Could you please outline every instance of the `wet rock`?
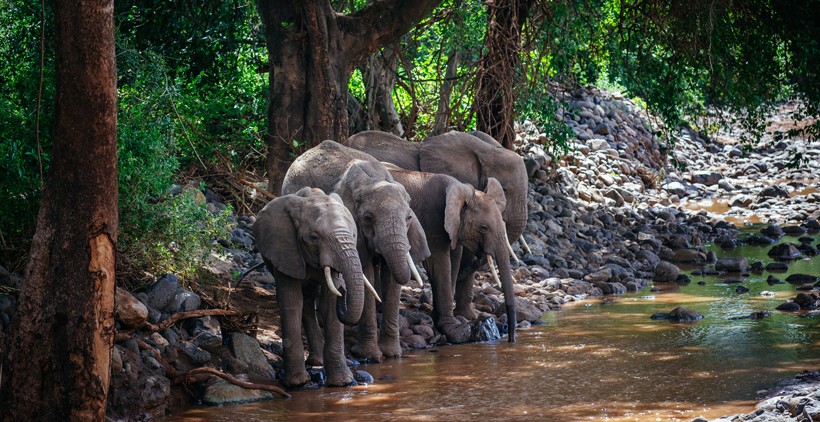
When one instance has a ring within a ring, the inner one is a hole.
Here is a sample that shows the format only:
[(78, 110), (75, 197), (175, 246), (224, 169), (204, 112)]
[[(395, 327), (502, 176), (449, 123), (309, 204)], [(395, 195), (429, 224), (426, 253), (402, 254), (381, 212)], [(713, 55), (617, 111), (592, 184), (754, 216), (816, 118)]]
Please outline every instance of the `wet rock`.
[(363, 370), (356, 370), (353, 375), (356, 382), (360, 384), (373, 384), (375, 381), (373, 376), (369, 373)]
[(166, 309), (173, 301), (180, 287), (178, 277), (172, 274), (166, 274), (161, 277), (146, 290), (146, 305), (151, 308), (160, 311), (167, 312)]
[[(517, 323), (522, 321), (539, 322), (543, 315), (542, 311), (535, 306), (528, 300), (519, 297), (515, 297)], [(498, 316), (506, 315), (506, 306), (504, 302), (501, 302), (498, 308)]]
[(724, 258), (720, 258), (715, 264), (715, 269), (719, 271), (734, 272), (743, 272), (749, 270), (749, 265), (748, 260), (744, 257), (726, 257)]
[(769, 275), (766, 280), (769, 285), (782, 284), (784, 284), (784, 282), (778, 278), (772, 275)]
[(183, 323), (183, 327), (187, 330), (194, 343), (198, 346), (207, 349), (214, 349), (222, 346), (222, 339), (221, 328), (218, 319), (214, 317), (207, 316), (188, 320)]
[(131, 328), (136, 328), (141, 326), (147, 321), (148, 315), (148, 310), (146, 306), (127, 291), (116, 287), (115, 295), (116, 313), (116, 318), (124, 327)]
[(800, 305), (792, 301), (787, 301), (777, 306), (775, 309), (780, 311), (789, 312), (799, 311), (800, 309)]
[(470, 341), (479, 342), (494, 341), (502, 338), (495, 319), (491, 316), (482, 316), (471, 322), (471, 334)]
[(273, 393), (262, 390), (247, 389), (228, 382), (220, 378), (216, 378), (206, 389), (202, 397), (202, 402), (209, 405), (218, 406), (240, 404), (250, 403), (265, 400), (273, 399)]
[(762, 246), (767, 246), (772, 244), (776, 242), (776, 240), (770, 237), (761, 235), (753, 235), (746, 238), (746, 243), (751, 245)]
[(813, 309), (816, 307), (816, 303), (818, 298), (816, 294), (798, 293), (793, 300), (793, 302), (800, 306), (801, 309)]
[(192, 342), (184, 341), (185, 342), (180, 342), (179, 347), (180, 351), (187, 356), (194, 362), (201, 365), (209, 362), (211, 358), (211, 354), (207, 351), (202, 349)]
[(408, 348), (415, 349), (423, 349), (427, 348), (427, 342), (422, 336), (415, 334), (409, 336), (401, 339), (406, 343)]
[(771, 262), (766, 265), (765, 270), (771, 272), (786, 272), (788, 269), (788, 264), (784, 262)]
[(735, 292), (740, 294), (747, 293), (751, 290), (747, 287), (739, 285), (740, 286), (736, 286), (735, 291)]
[(783, 243), (776, 245), (769, 250), (768, 255), (769, 256), (775, 259), (784, 260), (793, 260), (798, 259), (801, 255), (800, 251), (797, 249), (796, 245), (789, 243)]
[(660, 261), (656, 267), (654, 271), (653, 281), (658, 282), (671, 282), (675, 281), (680, 274), (680, 268), (673, 264), (669, 262), (665, 261)]
[(672, 262), (681, 263), (702, 263), (706, 262), (706, 253), (696, 249), (679, 249), (674, 251), (674, 253), (671, 259)]
[(804, 274), (791, 274), (786, 278), (786, 282), (797, 285), (801, 284), (812, 283), (816, 282), (820, 278), (814, 275)]
[(669, 320), (679, 322), (685, 322), (696, 321), (703, 318), (703, 315), (696, 311), (688, 308), (680, 307), (680, 306), (675, 308), (670, 312), (660, 312), (653, 314), (650, 318), (653, 320)]
[(610, 282), (601, 282), (593, 284), (601, 290), (602, 294), (606, 295), (615, 294), (622, 294), (626, 293), (627, 289), (622, 283), (616, 282), (608, 283)]
[(768, 237), (777, 239), (783, 236), (784, 232), (781, 227), (777, 225), (772, 224), (760, 229), (760, 233)]
[(760, 261), (756, 261), (752, 263), (751, 262), (749, 269), (752, 273), (759, 274), (763, 272), (765, 267), (765, 266), (764, 262)]
[(731, 320), (735, 320), (750, 319), (756, 320), (765, 318), (771, 316), (771, 313), (767, 311), (756, 311), (749, 314), (737, 317), (728, 318)]
[(787, 226), (783, 227), (783, 232), (787, 235), (797, 237), (801, 236), (807, 232), (807, 229), (803, 227), (798, 225), (793, 225), (795, 226)]

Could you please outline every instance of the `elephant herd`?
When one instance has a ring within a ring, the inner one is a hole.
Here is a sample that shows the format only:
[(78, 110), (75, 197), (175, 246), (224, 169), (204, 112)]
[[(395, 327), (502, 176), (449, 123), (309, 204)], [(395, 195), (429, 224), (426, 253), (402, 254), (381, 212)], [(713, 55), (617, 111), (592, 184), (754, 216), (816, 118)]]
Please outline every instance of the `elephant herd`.
[[(509, 342), (515, 341), (516, 310), (510, 259), (516, 259), (509, 241), (521, 238), (527, 217), (527, 174), (522, 158), (482, 132), (467, 133), (452, 131), (415, 144), (386, 132), (368, 131), (352, 135), (344, 145), (328, 140), (305, 152), (292, 163), (283, 181), (282, 195), (264, 206), (253, 226), (254, 239), (265, 264), (275, 277), (281, 321), (284, 355), (284, 385), (297, 388), (310, 380), (305, 365), (324, 366), (329, 386), (351, 385), (353, 376), (345, 360), (343, 324), (357, 324), (357, 338), (350, 353), (374, 361), (401, 356), (399, 337), (400, 288), (412, 280), (423, 283), (415, 265), (423, 264), (433, 291), (433, 321), (450, 343), (468, 342), (472, 330), (468, 321), (477, 317), (471, 304), (474, 271), (487, 263), (505, 298)], [(376, 301), (382, 302), (382, 324), (377, 323)], [(302, 337), (303, 328), (309, 349), (306, 361)]]

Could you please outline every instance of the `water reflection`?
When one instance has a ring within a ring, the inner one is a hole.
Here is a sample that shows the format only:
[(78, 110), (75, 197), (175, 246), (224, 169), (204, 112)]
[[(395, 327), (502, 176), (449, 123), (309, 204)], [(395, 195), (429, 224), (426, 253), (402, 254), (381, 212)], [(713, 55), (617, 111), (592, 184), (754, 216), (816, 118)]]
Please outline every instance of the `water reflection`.
[[(599, 297), (545, 315), (546, 325), (521, 331), (516, 344), (504, 342), (462, 345), (408, 353), (403, 359), (361, 366), (378, 380), (374, 385), (295, 392), (292, 399), (218, 408), (195, 408), (167, 420), (182, 421), (232, 421), (309, 420), (317, 417), (350, 419), (426, 421), (453, 420), (689, 420), (700, 415), (712, 417), (752, 411), (756, 392), (805, 369), (820, 367), (820, 319), (773, 311), (775, 306), (795, 294), (794, 285), (767, 285), (764, 274), (744, 278), (741, 283), (751, 291), (739, 295), (719, 277), (695, 276), (690, 284), (656, 292), (644, 291), (630, 296), (607, 298), (608, 305)], [(679, 304), (701, 312), (705, 318), (695, 323), (675, 323), (648, 319), (654, 312), (667, 312)], [(769, 262), (765, 248), (746, 247), (720, 253), (724, 255), (741, 255)], [(791, 263), (789, 272), (820, 274), (820, 259)], [(762, 310), (771, 312), (771, 316), (761, 319), (731, 319)], [(776, 296), (760, 296), (763, 290), (774, 291)]]

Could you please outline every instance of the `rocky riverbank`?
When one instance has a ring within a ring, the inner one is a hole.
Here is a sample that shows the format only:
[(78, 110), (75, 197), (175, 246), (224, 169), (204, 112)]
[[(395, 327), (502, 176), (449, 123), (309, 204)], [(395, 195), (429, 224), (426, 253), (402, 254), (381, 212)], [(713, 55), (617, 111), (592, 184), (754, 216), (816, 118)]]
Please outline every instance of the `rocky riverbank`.
[[(820, 168), (820, 142), (797, 139), (776, 143), (770, 140), (748, 150), (741, 147), (727, 134), (710, 139), (688, 130), (677, 137), (670, 155), (679, 165), (674, 167), (661, 152), (673, 146), (658, 138), (651, 119), (628, 99), (590, 88), (570, 94), (561, 115), (577, 135), (567, 156), (551, 157), (541, 147), (545, 137), (527, 121), (518, 126), (518, 152), (524, 156), (530, 178), (529, 221), (524, 235), (531, 252), (516, 243), (514, 249), (522, 261), (514, 266), (519, 328), (540, 323), (542, 314), (585, 297), (639, 290), (653, 283), (688, 282), (689, 276), (681, 272), (678, 264), (697, 265), (705, 271), (732, 272), (766, 271), (754, 262), (720, 260), (704, 246), (713, 241), (727, 247), (748, 241), (777, 243), (784, 231), (808, 233), (806, 243), (788, 246), (781, 253), (795, 258), (817, 254), (818, 181), (809, 169)], [(214, 256), (210, 267), (221, 283), (191, 291), (170, 274), (137, 292), (118, 291), (117, 316), (119, 332), (114, 350), (109, 414), (112, 419), (149, 419), (197, 401), (213, 404), (238, 403), (273, 397), (274, 391), (259, 391), (275, 383), (275, 374), (281, 363), (281, 340), (275, 302), (275, 279), (265, 271), (251, 273), (238, 290), (231, 285), (236, 276), (260, 261), (249, 232), (254, 216), (238, 216), (230, 238), (218, 240), (223, 249), (219, 257)], [(402, 291), (401, 339), (403, 348), (414, 349), (446, 344), (445, 339), (435, 328), (429, 315), (432, 309), (429, 283), (424, 288), (411, 284)], [(487, 324), (475, 327), (475, 340), (490, 340), (500, 337), (507, 324), (503, 296), (484, 271), (477, 272), (474, 305)], [(0, 295), (0, 329), (6, 326), (15, 307), (13, 295)], [(741, 220), (770, 224), (768, 231), (751, 237), (740, 232)], [(804, 309), (816, 307), (818, 298), (806, 290), (805, 297), (789, 301)], [(0, 271), (0, 286), (19, 284), (19, 276)], [(212, 209), (222, 209), (220, 196), (212, 192), (205, 196)], [(187, 377), (190, 370), (203, 367), (218, 370), (224, 379), (209, 372)], [(787, 166), (798, 153), (807, 163), (793, 170)], [(355, 330), (349, 327), (347, 347), (355, 341)], [(254, 384), (258, 389), (239, 388), (241, 382)], [(321, 371), (314, 371), (316, 383), (321, 385)], [(362, 382), (371, 382), (366, 373), (358, 373)]]

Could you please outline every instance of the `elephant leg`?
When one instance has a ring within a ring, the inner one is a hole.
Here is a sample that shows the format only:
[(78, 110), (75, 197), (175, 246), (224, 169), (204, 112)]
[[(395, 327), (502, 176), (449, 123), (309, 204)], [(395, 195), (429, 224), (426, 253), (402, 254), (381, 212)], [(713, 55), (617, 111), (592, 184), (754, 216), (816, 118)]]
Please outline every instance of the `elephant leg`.
[[(469, 341), (471, 332), (469, 324), (463, 324), (456, 319), (453, 314), (453, 295), (452, 268), (448, 245), (444, 245), (444, 248), (435, 248), (436, 250), (427, 261), (428, 274), (433, 288), (433, 318), (437, 328), (445, 334), (449, 343), (461, 343)], [(434, 248), (430, 247), (432, 252)]]
[[(368, 291), (365, 291), (364, 306), (361, 318), (357, 324), (357, 341), (351, 348), (351, 353), (357, 357), (366, 359), (372, 362), (381, 362), (383, 358), (382, 353), (378, 346), (377, 339), (378, 331), (376, 305), (374, 296)], [(373, 265), (366, 265), (362, 267), (368, 280), (376, 280), (374, 274), (375, 270)], [(378, 288), (378, 282), (374, 287)]]
[(475, 266), (474, 261), (477, 259), (471, 254), (467, 253), (459, 256), (459, 261), (452, 260), (454, 263), (458, 263), (459, 267), (454, 273), (455, 287), (455, 315), (459, 315), (469, 320), (475, 320), (477, 317), (473, 304), (474, 295), (473, 290), (475, 275)]
[(316, 309), (318, 286), (307, 282), (303, 288), (304, 302), (304, 306), (302, 310), (302, 322), (308, 347), (308, 356), (305, 364), (312, 366), (323, 366), (323, 357), (324, 339), (317, 320)]
[(323, 289), (323, 293), (320, 297), (320, 312), (324, 335), (324, 367), (327, 378), (327, 385), (332, 386), (346, 386), (351, 384), (354, 380), (353, 375), (347, 364), (344, 352), (344, 327), (336, 315), (336, 296), (331, 293), (326, 289)]
[(379, 347), (384, 356), (390, 358), (398, 358), (402, 356), (402, 352), (399, 335), (399, 313), (401, 289), (401, 285), (393, 281), (392, 277), (388, 271), (383, 271), (381, 275), (382, 297), (383, 302), (382, 307), (382, 321), (379, 338)]
[(279, 307), (282, 328), (284, 377), (283, 384), (287, 387), (300, 387), (309, 381), (310, 377), (306, 370), (304, 356), (304, 345), (302, 340), (301, 325), (300, 321), (303, 307), (302, 282), (288, 277), (280, 273), (275, 274), (277, 282), (277, 300)]

